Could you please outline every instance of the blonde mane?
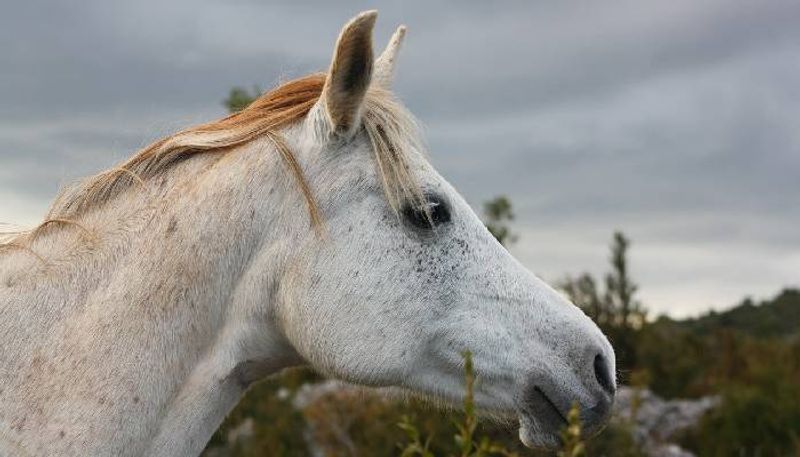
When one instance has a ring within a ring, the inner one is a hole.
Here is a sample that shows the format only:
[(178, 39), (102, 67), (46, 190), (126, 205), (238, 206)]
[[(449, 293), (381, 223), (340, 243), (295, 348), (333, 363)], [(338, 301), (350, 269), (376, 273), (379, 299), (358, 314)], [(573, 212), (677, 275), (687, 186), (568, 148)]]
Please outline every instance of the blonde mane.
[[(6, 241), (0, 240), (0, 248), (17, 248), (32, 252), (28, 247), (21, 243), (23, 235), (30, 242), (44, 227), (70, 225), (76, 226), (89, 233), (75, 220), (87, 212), (100, 207), (137, 184), (143, 184), (185, 159), (200, 153), (229, 153), (236, 147), (260, 137), (269, 138), (295, 178), (305, 199), (312, 223), (317, 228), (322, 222), (317, 205), (298, 162), (280, 134), (280, 130), (305, 118), (321, 96), (326, 78), (325, 74), (312, 74), (283, 84), (261, 96), (243, 110), (216, 121), (191, 127), (149, 145), (118, 166), (88, 178), (62, 191), (51, 205), (44, 222), (32, 230), (6, 234)], [(366, 95), (362, 125), (372, 147), (387, 200), (396, 212), (403, 201), (421, 204), (423, 200), (422, 192), (409, 169), (407, 153), (411, 148), (421, 151), (418, 128), (415, 120), (390, 92), (379, 87), (371, 87)]]

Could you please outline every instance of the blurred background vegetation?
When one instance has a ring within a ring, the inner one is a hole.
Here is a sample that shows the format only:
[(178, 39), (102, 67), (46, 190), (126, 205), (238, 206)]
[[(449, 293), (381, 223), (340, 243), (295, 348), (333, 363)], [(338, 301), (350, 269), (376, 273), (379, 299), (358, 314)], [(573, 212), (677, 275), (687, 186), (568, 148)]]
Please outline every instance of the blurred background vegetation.
[[(648, 318), (646, 306), (637, 299), (637, 287), (627, 260), (632, 243), (622, 232), (613, 233), (610, 245), (608, 272), (599, 279), (585, 272), (565, 278), (557, 285), (600, 326), (609, 337), (617, 354), (619, 383), (647, 389), (664, 398), (698, 398), (711, 395), (719, 396), (720, 404), (704, 415), (698, 424), (675, 438), (682, 447), (700, 456), (800, 456), (800, 290), (784, 289), (772, 299), (756, 302), (749, 298), (725, 312), (710, 312), (698, 318), (677, 320), (666, 317)], [(462, 455), (453, 434), (462, 413), (444, 410), (416, 399), (398, 401), (356, 390), (333, 388), (311, 401), (301, 402), (306, 387), (323, 381), (316, 373), (297, 368), (253, 386), (214, 436), (206, 451), (206, 456), (347, 456)], [(645, 453), (632, 435), (629, 423), (614, 422), (592, 439), (579, 439), (559, 455), (638, 456)], [(508, 244), (517, 239), (511, 227), (514, 217), (511, 200), (501, 196), (484, 204), (484, 221), (491, 232), (501, 243)], [(474, 433), (500, 445), (509, 455), (550, 455), (524, 449), (519, 442), (516, 424), (482, 421)], [(260, 91), (235, 88), (224, 102), (231, 112), (245, 108)], [(416, 432), (427, 453), (403, 454)]]

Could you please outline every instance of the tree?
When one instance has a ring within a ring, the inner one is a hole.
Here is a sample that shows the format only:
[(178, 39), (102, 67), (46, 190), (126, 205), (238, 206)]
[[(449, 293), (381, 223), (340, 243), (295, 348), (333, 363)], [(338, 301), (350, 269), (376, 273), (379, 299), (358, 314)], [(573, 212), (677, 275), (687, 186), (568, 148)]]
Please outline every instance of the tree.
[(247, 89), (238, 86), (231, 89), (227, 98), (223, 102), (223, 104), (230, 113), (235, 113), (244, 109), (259, 97), (262, 91), (256, 86), (253, 87), (252, 92)]
[(588, 273), (584, 273), (575, 278), (568, 277), (558, 285), (567, 295), (574, 304), (584, 310), (588, 316), (599, 325), (602, 326), (608, 322), (609, 316), (605, 302), (600, 298), (600, 294), (595, 279)]
[(601, 292), (597, 282), (590, 274), (584, 273), (576, 278), (568, 277), (558, 285), (573, 302), (598, 324), (614, 344), (617, 355), (618, 366), (627, 369), (636, 367), (636, 344), (641, 329), (645, 323), (645, 311), (640, 302), (634, 298), (638, 288), (631, 278), (627, 259), (630, 242), (621, 232), (615, 232), (611, 242), (610, 270), (605, 276), (603, 284), (605, 289)]
[(618, 325), (625, 329), (640, 327), (644, 320), (644, 313), (640, 301), (633, 299), (638, 287), (629, 277), (627, 255), (630, 242), (621, 232), (615, 232), (612, 239), (610, 261), (612, 269), (605, 277), (606, 289), (605, 300), (609, 308), (616, 310)]
[(484, 203), (485, 224), (487, 228), (498, 241), (503, 245), (507, 245), (516, 241), (518, 237), (510, 230), (509, 223), (514, 220), (514, 216), (510, 199), (505, 196), (499, 196)]

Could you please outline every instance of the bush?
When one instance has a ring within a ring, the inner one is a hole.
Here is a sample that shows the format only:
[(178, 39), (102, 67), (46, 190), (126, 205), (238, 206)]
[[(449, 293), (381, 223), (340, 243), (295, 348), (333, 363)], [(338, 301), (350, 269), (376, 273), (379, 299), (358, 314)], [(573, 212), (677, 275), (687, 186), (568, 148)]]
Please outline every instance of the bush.
[[(724, 399), (721, 406), (707, 414), (696, 429), (687, 433), (682, 440), (685, 446), (704, 456), (753, 455), (800, 455), (800, 342), (789, 345), (775, 342), (745, 340), (737, 341), (737, 357), (733, 358), (734, 365), (730, 367), (731, 378), (719, 385)], [(720, 362), (724, 367), (731, 364), (731, 360)]]

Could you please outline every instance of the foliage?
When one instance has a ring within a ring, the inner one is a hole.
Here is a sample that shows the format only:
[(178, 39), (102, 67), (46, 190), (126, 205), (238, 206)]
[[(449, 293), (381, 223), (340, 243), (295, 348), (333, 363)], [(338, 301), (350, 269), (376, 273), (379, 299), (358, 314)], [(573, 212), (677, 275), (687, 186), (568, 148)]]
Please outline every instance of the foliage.
[[(784, 342), (757, 340), (744, 336), (737, 336), (736, 346), (727, 346), (735, 351), (727, 356), (728, 360), (719, 363), (727, 372), (725, 378), (717, 377), (711, 389), (721, 392), (723, 397), (722, 405), (708, 414), (696, 429), (688, 432), (684, 438), (685, 445), (703, 455), (716, 456), (739, 455), (798, 455), (800, 439), (800, 341), (789, 344)], [(719, 366), (711, 366), (711, 372), (719, 370)]]
[[(694, 320), (684, 321), (660, 319), (644, 327), (638, 339), (638, 353), (639, 369), (650, 373), (650, 388), (658, 394), (669, 397), (679, 396), (722, 395), (722, 405), (707, 414), (696, 429), (686, 432), (682, 440), (685, 446), (701, 455), (719, 456), (736, 455), (788, 455), (797, 453), (800, 434), (800, 342), (796, 328), (794, 335), (778, 334), (764, 337), (758, 329), (773, 325), (776, 310), (786, 309), (787, 297), (797, 296), (794, 291), (784, 291), (775, 298), (762, 304), (763, 310), (746, 310), (752, 321), (739, 321), (737, 315), (743, 311), (741, 307)], [(698, 321), (706, 329), (698, 332)], [(796, 308), (787, 312), (790, 319)]]
[(703, 376), (704, 369), (710, 361), (703, 341), (699, 338), (671, 325), (658, 324), (646, 325), (636, 337), (636, 351), (637, 369), (642, 370), (649, 374), (650, 381), (649, 386), (658, 395), (669, 398), (678, 397), (696, 397), (707, 393), (703, 386), (704, 381)]
[(511, 230), (509, 224), (515, 219), (511, 201), (505, 196), (499, 196), (484, 203), (485, 225), (490, 232), (501, 244), (505, 245), (516, 242), (517, 237)]
[[(493, 455), (508, 457), (520, 457), (517, 453), (509, 450), (502, 444), (494, 441), (485, 435), (476, 441), (475, 436), (478, 424), (478, 420), (474, 402), (474, 392), (475, 378), (472, 357), (470, 352), (466, 351), (463, 355), (465, 362), (465, 393), (463, 405), (464, 413), (463, 421), (454, 423), (458, 432), (454, 435), (454, 441), (456, 452), (449, 455), (463, 457), (487, 457)], [(402, 450), (401, 457), (436, 457), (434, 453), (430, 451), (431, 437), (423, 442), (419, 430), (408, 418), (408, 416), (404, 416), (402, 421), (397, 425), (407, 433), (408, 443)]]
[[(705, 395), (722, 395), (722, 405), (707, 415), (696, 429), (683, 435), (683, 445), (701, 455), (795, 455), (800, 449), (800, 326), (800, 291), (788, 288), (774, 298), (757, 305), (750, 298), (727, 312), (711, 312), (698, 318), (679, 321), (663, 317), (651, 322), (645, 321), (645, 308), (635, 299), (636, 286), (631, 277), (626, 257), (631, 243), (620, 233), (615, 233), (612, 243), (610, 261), (611, 270), (605, 277), (605, 290), (601, 291), (597, 281), (588, 273), (568, 279), (561, 284), (567, 295), (601, 326), (615, 347), (619, 367), (631, 383), (645, 385), (662, 397), (697, 397)], [(621, 447), (617, 447), (611, 454), (616, 455)], [(630, 435), (622, 433), (623, 439), (629, 439)]]
[[(302, 431), (305, 426), (304, 417), (291, 406), (292, 393), (304, 383), (319, 378), (308, 370), (289, 370), (281, 376), (262, 381), (251, 388), (245, 397), (231, 413), (209, 442), (205, 455), (210, 456), (215, 448), (229, 447), (230, 451), (224, 455), (243, 457), (262, 457), (265, 449), (270, 449), (269, 456), (282, 457), (311, 455), (306, 448)], [(232, 439), (238, 429), (249, 421), (252, 425), (252, 434), (240, 440)]]
[(611, 422), (598, 436), (585, 440), (586, 450), (586, 456), (597, 457), (645, 457), (646, 455), (640, 445), (636, 443), (633, 437), (632, 428), (630, 424)]
[(579, 405), (575, 402), (567, 414), (567, 425), (561, 434), (562, 442), (562, 448), (558, 453), (558, 457), (586, 457), (586, 448), (582, 439), (582, 435)]
[(574, 279), (567, 277), (560, 285), (571, 301), (583, 309), (586, 314), (595, 322), (599, 324), (606, 324), (612, 321), (613, 317), (609, 308), (606, 302), (600, 298), (600, 293), (595, 279), (589, 273), (583, 273)]
[[(516, 425), (479, 421), (473, 400), (475, 382), (471, 358), (465, 355), (465, 395), (461, 420), (454, 421), (452, 413), (433, 408), (430, 404), (415, 399), (399, 402), (363, 391), (343, 389), (326, 394), (299, 411), (294, 410), (292, 399), (301, 384), (319, 379), (312, 372), (292, 370), (275, 380), (262, 383), (254, 387), (217, 432), (205, 452), (205, 456), (302, 456), (309, 455), (341, 456), (364, 455), (383, 457), (397, 456), (406, 457), (490, 457), (552, 456), (553, 453), (524, 449), (516, 435)], [(641, 457), (627, 429), (612, 424), (600, 436), (587, 441), (581, 437), (579, 416), (570, 413), (570, 428), (564, 430), (564, 437), (570, 437), (567, 456), (578, 456), (575, 450), (583, 447), (593, 456)], [(251, 437), (227, 442), (248, 420), (254, 424)], [(315, 452), (308, 448), (308, 437), (315, 443)]]
[(696, 319), (692, 319), (682, 322), (682, 326), (696, 334), (701, 335), (717, 329), (728, 329), (752, 336), (761, 338), (797, 335), (797, 331), (800, 327), (800, 289), (785, 289), (773, 299), (756, 303), (750, 298), (744, 300), (737, 306), (723, 313), (711, 312)]
[(580, 419), (579, 405), (575, 402), (567, 415), (567, 426), (561, 431), (562, 447), (556, 454), (557, 457), (644, 457), (645, 454), (639, 445), (634, 441), (631, 424), (619, 421), (610, 423), (598, 436), (588, 439), (584, 436)]
[(621, 232), (617, 231), (613, 235), (611, 247), (610, 263), (612, 268), (610, 272), (606, 274), (605, 281), (606, 286), (605, 299), (608, 307), (617, 311), (612, 323), (622, 328), (628, 329), (640, 327), (644, 323), (645, 313), (643, 307), (639, 301), (634, 298), (634, 294), (638, 290), (638, 286), (633, 282), (629, 275), (627, 254), (630, 246), (630, 240)]
[(223, 102), (223, 104), (230, 113), (235, 113), (244, 109), (260, 96), (262, 90), (256, 86), (252, 90), (252, 92), (245, 88), (239, 87), (235, 87), (231, 89), (227, 98)]
[(396, 443), (403, 439), (402, 431), (393, 427), (400, 413), (394, 402), (382, 396), (369, 394), (361, 391), (346, 389), (329, 393), (307, 405), (302, 412), (307, 424), (307, 436), (312, 439), (321, 454), (327, 456), (352, 455), (373, 455), (379, 457), (388, 457), (397, 455)]
[[(742, 305), (721, 313), (710, 313), (703, 317), (683, 321), (661, 318), (643, 327), (636, 340), (638, 366), (651, 374), (651, 389), (658, 394), (667, 397), (692, 397), (717, 393), (725, 386), (735, 382), (750, 382), (755, 366), (762, 366), (764, 360), (771, 361), (762, 369), (778, 371), (778, 366), (790, 368), (773, 354), (787, 354), (788, 349), (798, 342), (800, 326), (795, 327), (794, 334), (778, 330), (772, 335), (762, 333), (762, 329), (769, 327), (775, 328), (773, 323), (782, 320), (790, 321), (800, 308), (800, 292), (787, 288), (773, 299), (765, 301), (754, 310), (750, 310), (746, 300)], [(749, 320), (739, 320), (744, 308)], [(761, 354), (755, 358), (754, 353)]]

